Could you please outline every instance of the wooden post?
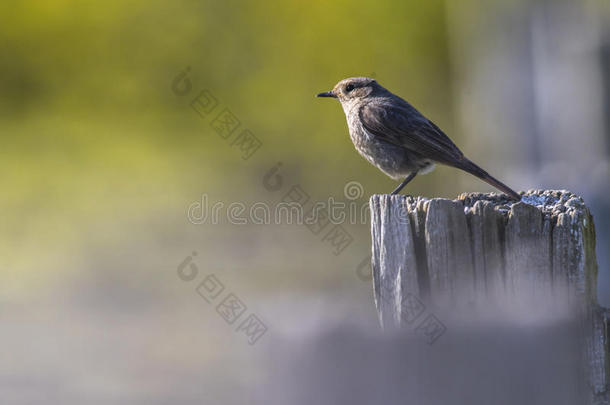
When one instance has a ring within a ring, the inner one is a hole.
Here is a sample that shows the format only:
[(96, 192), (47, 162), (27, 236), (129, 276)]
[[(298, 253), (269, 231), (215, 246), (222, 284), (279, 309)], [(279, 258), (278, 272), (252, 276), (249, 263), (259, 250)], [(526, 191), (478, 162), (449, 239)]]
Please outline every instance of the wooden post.
[(516, 204), (499, 195), (474, 193), (460, 195), (457, 200), (416, 198), (402, 195), (373, 195), (370, 200), (371, 216), (373, 280), (376, 306), (383, 328), (407, 326), (408, 296), (414, 296), (433, 308), (485, 307), (496, 304), (501, 307), (507, 304), (538, 309), (541, 305), (569, 307), (581, 322), (585, 337), (583, 353), (594, 402), (603, 404), (608, 397), (609, 377), (607, 311), (597, 304), (596, 292), (597, 268), (595, 253), (595, 234), (592, 216), (580, 197), (566, 191), (531, 190)]

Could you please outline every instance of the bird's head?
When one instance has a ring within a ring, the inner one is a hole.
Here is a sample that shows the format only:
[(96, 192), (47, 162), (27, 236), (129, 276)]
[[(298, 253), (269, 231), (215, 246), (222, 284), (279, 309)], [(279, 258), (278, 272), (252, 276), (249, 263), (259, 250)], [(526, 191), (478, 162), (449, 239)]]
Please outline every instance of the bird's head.
[(374, 94), (378, 91), (383, 89), (374, 79), (366, 77), (355, 77), (342, 80), (336, 84), (332, 90), (327, 92), (317, 94), (317, 97), (330, 97), (337, 98), (342, 103), (346, 102), (351, 103), (355, 101), (364, 99)]

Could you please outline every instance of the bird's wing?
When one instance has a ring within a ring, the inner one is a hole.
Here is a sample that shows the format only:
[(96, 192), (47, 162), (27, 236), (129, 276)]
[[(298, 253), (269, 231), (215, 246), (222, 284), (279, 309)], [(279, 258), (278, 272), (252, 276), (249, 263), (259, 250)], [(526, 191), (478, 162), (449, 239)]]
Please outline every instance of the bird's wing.
[(425, 157), (441, 163), (449, 164), (464, 159), (463, 154), (451, 140), (435, 125), (410, 105), (397, 105), (370, 103), (361, 107), (359, 111), (360, 119), (365, 129), (380, 139), (389, 143), (400, 146)]

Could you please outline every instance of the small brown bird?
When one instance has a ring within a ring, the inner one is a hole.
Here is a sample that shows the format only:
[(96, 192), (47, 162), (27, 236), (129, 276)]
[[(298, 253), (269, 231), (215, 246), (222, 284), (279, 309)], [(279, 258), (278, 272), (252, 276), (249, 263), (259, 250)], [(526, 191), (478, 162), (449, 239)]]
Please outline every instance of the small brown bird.
[(350, 136), (358, 152), (366, 159), (393, 179), (405, 179), (391, 194), (396, 194), (419, 173), (423, 174), (432, 171), (436, 163), (458, 168), (472, 174), (507, 194), (513, 199), (520, 200), (520, 195), (468, 159), (463, 154), (444, 132), (407, 102), (384, 88), (373, 79), (365, 77), (356, 77), (342, 80), (331, 91), (318, 94), (317, 97), (333, 97), (340, 101), (346, 115)]

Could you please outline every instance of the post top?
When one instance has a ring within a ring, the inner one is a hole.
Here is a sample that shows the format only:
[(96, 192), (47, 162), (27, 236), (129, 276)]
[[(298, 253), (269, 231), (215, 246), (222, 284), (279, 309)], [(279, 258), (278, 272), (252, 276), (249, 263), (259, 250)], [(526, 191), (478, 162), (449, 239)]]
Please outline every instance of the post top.
[(417, 206), (426, 210), (431, 202), (450, 202), (462, 204), (466, 212), (478, 205), (486, 205), (491, 206), (494, 210), (507, 215), (513, 209), (526, 208), (526, 206), (532, 206), (537, 208), (545, 215), (555, 216), (562, 213), (573, 214), (586, 210), (586, 206), (582, 197), (567, 190), (553, 190), (531, 189), (525, 192), (521, 192), (521, 201), (513, 201), (504, 194), (494, 193), (482, 193), (478, 192), (462, 193), (455, 200), (451, 200), (443, 198), (429, 198), (420, 196), (396, 195), (378, 194), (371, 196), (371, 204), (379, 203), (380, 199), (388, 199), (387, 202), (400, 201), (407, 205), (409, 211), (415, 210)]

